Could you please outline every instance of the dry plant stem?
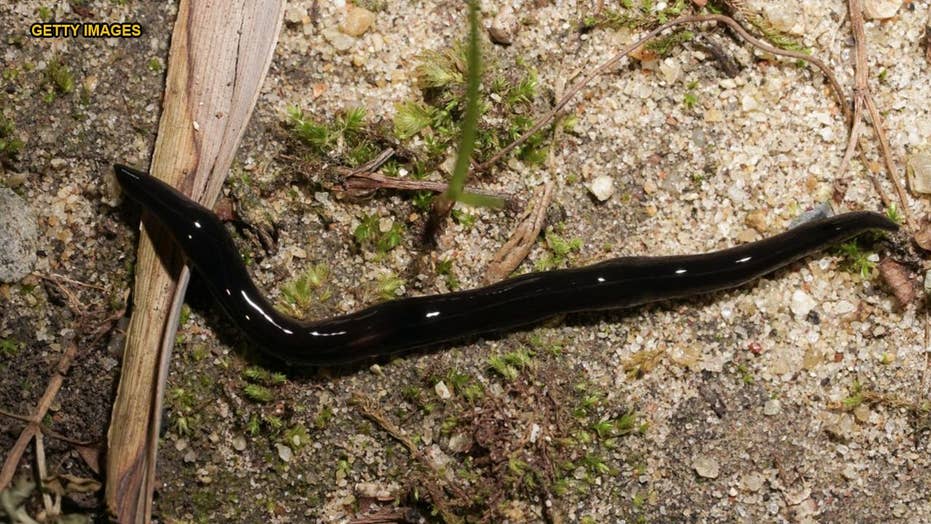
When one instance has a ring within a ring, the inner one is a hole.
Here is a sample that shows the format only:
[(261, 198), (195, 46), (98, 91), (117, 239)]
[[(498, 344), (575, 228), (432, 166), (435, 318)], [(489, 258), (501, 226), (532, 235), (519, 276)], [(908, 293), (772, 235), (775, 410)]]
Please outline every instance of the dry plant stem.
[[(855, 60), (854, 71), (855, 86), (853, 96), (854, 112), (851, 123), (851, 130), (846, 152), (838, 171), (838, 177), (845, 171), (857, 145), (860, 144), (861, 157), (864, 161), (864, 165), (868, 165), (864, 153), (865, 149), (861, 139), (861, 126), (863, 107), (867, 110), (880, 146), (880, 150), (888, 176), (900, 200), (900, 206), (907, 225), (913, 231), (917, 229), (909, 211), (908, 201), (904, 189), (898, 180), (882, 118), (875, 104), (868, 82), (868, 67), (864, 21), (860, 0), (847, 0), (852, 34), (854, 41), (854, 56)], [(887, 209), (891, 203), (875, 177), (870, 176)]]
[(43, 395), (38, 402), (35, 412), (15, 443), (0, 470), (0, 491), (6, 490), (12, 480), (23, 453), (31, 440), (39, 433), (41, 423), (62, 385), (64, 379), (77, 352), (77, 344), (70, 342), (60, 359)]
[(552, 199), (554, 184), (548, 181), (537, 191), (533, 202), (529, 204), (519, 224), (515, 229), (508, 240), (496, 253), (487, 267), (485, 280), (486, 284), (494, 283), (505, 278), (514, 271), (527, 256), (539, 235), (543, 225), (547, 208)]
[[(378, 189), (391, 189), (411, 191), (429, 191), (439, 193), (445, 192), (449, 185), (445, 183), (422, 180), (412, 180), (390, 177), (376, 173), (359, 172), (347, 175), (343, 182), (344, 190), (348, 192), (366, 192)], [(507, 201), (511, 199), (511, 195), (492, 191), (480, 190), (469, 188), (467, 192), (484, 196), (501, 198)]]
[(594, 79), (616, 65), (631, 52), (663, 32), (676, 26), (714, 21), (725, 24), (750, 44), (764, 51), (775, 55), (797, 59), (812, 64), (820, 70), (827, 80), (838, 99), (845, 117), (849, 117), (849, 110), (846, 106), (846, 98), (843, 90), (830, 68), (818, 58), (798, 52), (777, 48), (753, 36), (732, 18), (724, 15), (710, 14), (712, 15), (697, 15), (681, 17), (655, 28), (608, 60), (597, 67), (577, 83), (572, 86), (550, 111), (538, 119), (531, 128), (517, 139), (503, 148), (490, 158), (476, 167), (475, 172), (485, 172), (516, 147), (523, 143), (545, 126), (565, 107), (578, 92)]
[[(40, 486), (44, 486), (47, 478), (47, 470), (43, 436), (40, 430), (35, 434), (36, 456), (36, 463)], [(46, 518), (54, 518), (52, 500), (50, 494), (43, 490), (42, 493), (43, 504), (45, 509)]]
[[(172, 36), (163, 106), (150, 172), (211, 208), (226, 178), (235, 151), (256, 101), (276, 44), (284, 8), (284, 1), (226, 0), (210, 3), (181, 0)], [(186, 290), (188, 272), (170, 237), (160, 228), (147, 224), (141, 235), (137, 259), (133, 314), (127, 332), (120, 379), (109, 427), (105, 501), (109, 510), (119, 522), (150, 522), (159, 417), (169, 359), (181, 301)]]

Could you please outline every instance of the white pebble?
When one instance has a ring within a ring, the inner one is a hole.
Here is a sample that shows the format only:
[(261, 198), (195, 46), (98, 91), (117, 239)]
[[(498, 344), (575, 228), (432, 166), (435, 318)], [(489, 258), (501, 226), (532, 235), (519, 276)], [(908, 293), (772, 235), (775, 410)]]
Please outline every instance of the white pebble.
[(802, 290), (797, 290), (792, 293), (790, 308), (792, 312), (798, 317), (804, 317), (817, 305), (813, 298)]
[(615, 190), (612, 177), (605, 175), (601, 175), (593, 180), (589, 188), (593, 195), (600, 201), (606, 201), (613, 195)]

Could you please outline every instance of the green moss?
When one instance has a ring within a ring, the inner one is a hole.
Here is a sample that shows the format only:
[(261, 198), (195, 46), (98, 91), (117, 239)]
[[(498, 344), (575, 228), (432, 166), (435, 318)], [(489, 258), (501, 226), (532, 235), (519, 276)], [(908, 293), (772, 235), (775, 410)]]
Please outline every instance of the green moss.
[(157, 73), (162, 72), (164, 68), (161, 60), (156, 57), (152, 57), (147, 63), (147, 68), (151, 71)]
[(321, 302), (328, 300), (332, 294), (326, 286), (326, 281), (329, 275), (329, 267), (325, 264), (319, 263), (310, 266), (296, 278), (283, 285), (281, 289), (281, 305), (287, 311), (295, 315), (303, 317), (307, 312), (314, 299)]
[(873, 273), (876, 263), (869, 259), (872, 254), (860, 246), (858, 239), (854, 239), (840, 245), (837, 250), (845, 259), (844, 267), (849, 271), (859, 275), (862, 279), (866, 280), (872, 278)]
[(0, 157), (15, 158), (22, 150), (24, 143), (17, 137), (14, 122), (6, 117), (0, 111)]
[(405, 140), (414, 136), (430, 125), (433, 119), (434, 110), (422, 102), (412, 101), (408, 101), (395, 106), (395, 115), (393, 120), (395, 133), (398, 138)]
[(850, 390), (849, 395), (842, 400), (842, 406), (849, 411), (854, 409), (861, 405), (864, 401), (864, 396), (861, 383), (855, 379)]
[(69, 94), (73, 92), (75, 87), (75, 79), (70, 69), (60, 61), (61, 60), (57, 58), (49, 62), (46, 71), (46, 80), (53, 86), (54, 90), (60, 94)]
[(324, 429), (333, 416), (333, 411), (331, 407), (327, 406), (323, 406), (315, 417), (314, 420), (314, 426), (318, 429)]
[(243, 388), (243, 392), (247, 398), (255, 402), (262, 403), (266, 403), (270, 402), (274, 399), (274, 395), (270, 389), (258, 384), (246, 384)]
[(11, 338), (0, 338), (0, 355), (9, 358), (14, 357), (24, 345), (23, 343), (15, 339)]
[(392, 273), (389, 273), (378, 279), (376, 286), (376, 290), (379, 297), (384, 300), (391, 300), (397, 298), (399, 290), (404, 285), (404, 280)]
[(307, 428), (300, 424), (296, 424), (284, 432), (282, 440), (287, 445), (296, 450), (300, 449), (310, 443), (311, 440)]
[(453, 262), (450, 258), (445, 260), (441, 260), (437, 262), (436, 267), (437, 274), (444, 277), (448, 288), (453, 291), (459, 289), (460, 285), (459, 280), (454, 271), (453, 266)]
[(545, 240), (549, 253), (535, 263), (535, 268), (540, 271), (546, 271), (567, 266), (572, 253), (577, 253), (581, 248), (583, 241), (579, 238), (566, 239), (558, 234), (551, 228), (547, 228), (545, 235)]

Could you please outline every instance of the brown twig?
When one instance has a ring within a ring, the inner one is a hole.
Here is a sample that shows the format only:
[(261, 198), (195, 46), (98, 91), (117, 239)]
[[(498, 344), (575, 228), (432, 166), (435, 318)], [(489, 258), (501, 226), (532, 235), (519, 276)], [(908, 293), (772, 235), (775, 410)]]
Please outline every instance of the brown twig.
[(575, 95), (594, 79), (616, 65), (626, 56), (649, 40), (667, 30), (676, 26), (707, 22), (717, 22), (725, 24), (747, 42), (764, 51), (775, 55), (797, 59), (812, 64), (820, 70), (827, 80), (838, 99), (845, 117), (849, 117), (849, 109), (846, 105), (844, 91), (831, 70), (823, 61), (815, 57), (799, 52), (777, 48), (753, 36), (732, 18), (725, 15), (711, 14), (709, 15), (694, 15), (677, 18), (650, 31), (635, 42), (625, 47), (617, 54), (597, 67), (577, 83), (573, 85), (551, 110), (538, 119), (524, 134), (500, 150), (487, 160), (475, 167), (474, 172), (487, 171), (515, 148), (523, 143), (554, 119), (565, 107)]
[[(52, 430), (43, 424), (39, 424), (40, 431), (45, 435), (64, 442), (78, 446), (88, 446), (95, 443), (95, 441), (80, 441), (66, 436)], [(34, 422), (32, 417), (21, 415), (0, 409), (0, 416), (3, 416), (24, 422), (28, 424)]]
[(61, 387), (64, 379), (77, 352), (77, 346), (74, 342), (70, 342), (58, 363), (54, 373), (29, 422), (23, 430), (7, 457), (0, 472), (0, 491), (6, 489), (13, 477), (23, 454), (30, 441), (40, 432), (40, 424)]
[(488, 265), (486, 271), (485, 282), (489, 284), (503, 279), (513, 272), (527, 256), (539, 235), (544, 223), (547, 208), (552, 199), (554, 186), (552, 182), (545, 182), (541, 188), (537, 191), (532, 203), (528, 204), (519, 224), (512, 233), (509, 239), (495, 254), (492, 260)]
[[(422, 180), (404, 179), (386, 176), (376, 173), (367, 173), (361, 172), (347, 175), (343, 181), (343, 189), (347, 192), (357, 194), (364, 194), (379, 189), (392, 189), (410, 191), (429, 191), (437, 193), (444, 193), (448, 187), (447, 183)], [(484, 196), (500, 198), (507, 201), (511, 201), (512, 195), (491, 191), (469, 188), (468, 192)]]
[[(838, 178), (843, 174), (859, 145), (860, 155), (865, 167), (870, 167), (865, 155), (865, 145), (862, 140), (862, 123), (864, 106), (869, 114), (879, 145), (888, 177), (894, 188), (900, 201), (903, 214), (907, 225), (913, 230), (917, 229), (910, 214), (906, 194), (897, 177), (889, 143), (884, 128), (882, 118), (877, 108), (870, 89), (868, 79), (868, 66), (864, 20), (860, 0), (848, 0), (848, 7), (854, 46), (854, 69), (853, 116), (847, 119), (850, 126), (850, 133), (844, 157), (838, 169)], [(870, 178), (886, 208), (892, 204), (871, 169)]]

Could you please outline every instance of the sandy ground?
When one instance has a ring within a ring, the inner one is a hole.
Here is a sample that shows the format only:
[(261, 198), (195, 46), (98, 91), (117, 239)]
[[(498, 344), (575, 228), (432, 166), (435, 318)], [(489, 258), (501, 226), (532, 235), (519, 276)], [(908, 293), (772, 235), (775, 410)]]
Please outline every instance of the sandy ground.
[[(924, 306), (900, 307), (878, 278), (849, 271), (843, 257), (832, 251), (816, 255), (740, 290), (617, 313), (573, 316), (527, 331), (464, 343), (356, 369), (265, 376), (255, 370), (254, 354), (194, 280), (172, 365), (155, 509), (159, 521), (346, 522), (372, 514), (411, 520), (461, 517), (516, 522), (820, 521), (824, 522), (931, 521), (928, 425), (928, 364)], [(666, 58), (647, 64), (629, 60), (589, 85), (569, 107), (575, 126), (557, 136), (548, 163), (530, 165), (511, 159), (480, 185), (526, 198), (545, 179), (556, 184), (553, 212), (563, 237), (582, 239), (566, 263), (575, 266), (621, 255), (697, 253), (730, 246), (782, 231), (800, 213), (832, 200), (847, 136), (839, 108), (818, 72), (756, 52), (718, 30), (711, 35), (741, 67), (732, 79), (694, 42), (675, 48)], [(55, 285), (35, 275), (0, 287), (0, 339), (14, 341), (0, 357), (0, 408), (26, 414), (40, 396), (69, 336), (90, 320), (120, 308), (131, 279), (139, 212), (121, 200), (108, 166), (116, 161), (145, 167), (154, 141), (174, 5), (85, 1), (91, 19), (139, 21), (146, 33), (134, 41), (23, 38), (42, 4), (30, 1), (0, 7), (3, 112), (25, 143), (19, 158), (5, 161), (0, 181), (26, 199), (38, 217), (38, 273), (63, 275), (95, 287), (66, 285), (90, 316), (83, 316)], [(329, 299), (311, 305), (312, 316), (346, 312), (377, 300), (372, 290), (387, 273), (402, 277), (401, 294), (447, 291), (436, 262), (449, 259), (463, 288), (480, 285), (485, 266), (519, 219), (517, 211), (473, 210), (475, 224), (450, 223), (435, 250), (422, 250), (415, 233), (424, 220), (403, 193), (381, 193), (360, 202), (328, 192), (318, 173), (298, 173), (288, 159), (286, 108), (296, 105), (320, 121), (353, 107), (365, 106), (370, 122), (391, 121), (397, 103), (418, 98), (414, 70), (423, 52), (447, 47), (464, 33), (463, 11), (459, 2), (389, 2), (374, 6), (374, 25), (359, 38), (333, 36), (348, 14), (341, 4), (303, 1), (290, 4), (278, 49), (227, 187), (246, 222), (272, 224), (278, 240), (268, 252), (251, 236), (236, 237), (252, 255), (250, 271), (271, 296), (312, 264), (327, 264)], [(510, 15), (512, 47), (487, 46), (499, 69), (534, 68), (540, 85), (532, 110), (544, 110), (570, 75), (593, 68), (635, 37), (636, 31), (600, 28), (580, 33), (579, 20), (597, 12), (593, 4), (518, 2)], [(929, 14), (928, 1), (912, 1), (888, 21), (866, 23), (872, 88), (901, 171), (908, 155), (931, 149), (930, 84), (922, 38)], [(118, 371), (121, 341), (118, 333), (82, 349), (46, 424), (74, 440), (103, 442)], [(763, 10), (830, 65), (850, 92), (852, 43), (844, 2), (772, 2)], [(353, 246), (352, 233), (367, 213), (406, 224), (401, 246), (380, 257)], [(838, 210), (883, 208), (859, 161), (845, 175), (846, 192)], [(57, 471), (99, 478), (71, 444), (48, 438), (49, 463)], [(71, 70), (76, 86), (71, 92), (59, 92), (47, 72), (58, 63)], [(587, 187), (602, 174), (611, 177), (615, 192), (606, 202), (595, 200)], [(0, 449), (10, 449), (21, 425), (0, 417)], [(100, 512), (93, 495), (72, 495), (74, 513)], [(550, 252), (541, 239), (522, 269), (526, 271)], [(59, 21), (79, 16), (65, 3), (48, 6)], [(927, 202), (912, 195), (909, 206), (915, 217), (927, 213)], [(513, 376), (494, 370), (493, 356), (510, 359)], [(490, 1), (482, 7), (488, 22), (506, 6)], [(415, 452), (388, 431), (396, 426)], [(250, 383), (272, 396), (258, 400)], [(632, 429), (617, 422), (634, 412)], [(888, 243), (865, 247), (885, 254)]]

